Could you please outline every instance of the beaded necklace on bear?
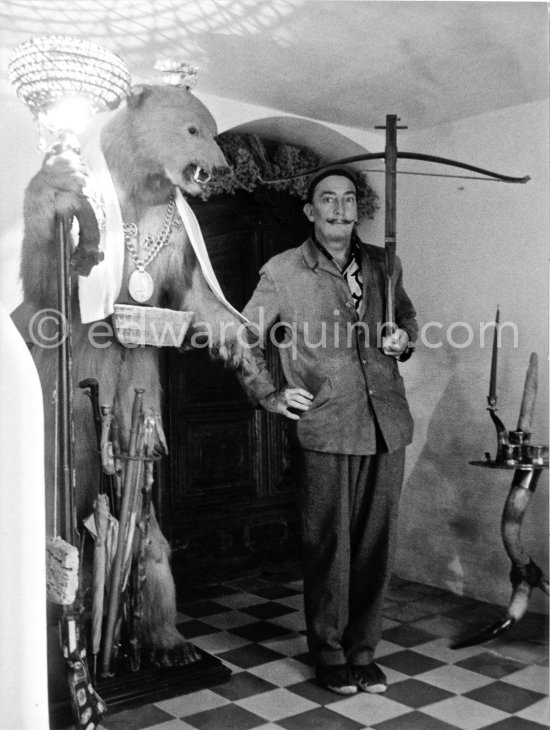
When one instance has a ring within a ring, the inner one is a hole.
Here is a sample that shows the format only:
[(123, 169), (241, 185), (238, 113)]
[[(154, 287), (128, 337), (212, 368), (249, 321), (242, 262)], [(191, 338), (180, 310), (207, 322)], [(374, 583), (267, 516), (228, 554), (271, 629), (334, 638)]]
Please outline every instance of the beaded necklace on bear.
[(163, 247), (168, 245), (173, 228), (176, 207), (174, 194), (172, 194), (168, 204), (163, 224), (156, 239), (149, 235), (144, 237), (142, 247), (148, 251), (143, 259), (139, 256), (137, 244), (140, 231), (135, 223), (123, 223), (124, 240), (127, 249), (136, 267), (136, 271), (132, 272), (128, 284), (128, 288), (131, 298), (140, 303), (145, 303), (151, 298), (154, 292), (154, 283), (150, 274), (146, 271), (146, 267), (153, 261)]

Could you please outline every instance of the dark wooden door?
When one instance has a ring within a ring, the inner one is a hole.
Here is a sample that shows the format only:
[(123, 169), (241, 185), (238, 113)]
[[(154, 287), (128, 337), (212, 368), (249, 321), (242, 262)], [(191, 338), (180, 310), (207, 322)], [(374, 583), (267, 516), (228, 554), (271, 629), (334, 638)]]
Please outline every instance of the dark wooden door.
[[(173, 565), (176, 579), (219, 579), (231, 569), (286, 557), (296, 549), (297, 523), (293, 500), (293, 470), (286, 422), (281, 418), (252, 407), (233, 372), (221, 363), (212, 360), (205, 349), (184, 352), (168, 352), (166, 366), (166, 420), (170, 454), (167, 478), (160, 507), (162, 526), (173, 546)], [(300, 201), (285, 194), (272, 194), (260, 197), (244, 194), (217, 196), (206, 202), (193, 202), (213, 266), (226, 297), (240, 311), (256, 287), (260, 266), (273, 255), (301, 243), (307, 235), (307, 224)], [(277, 382), (282, 382), (277, 353), (271, 350), (267, 355), (271, 371)]]

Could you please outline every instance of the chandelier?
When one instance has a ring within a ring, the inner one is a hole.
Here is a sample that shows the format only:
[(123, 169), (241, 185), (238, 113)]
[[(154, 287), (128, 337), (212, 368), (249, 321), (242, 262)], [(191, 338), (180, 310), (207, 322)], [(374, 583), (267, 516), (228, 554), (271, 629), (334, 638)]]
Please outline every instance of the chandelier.
[(17, 46), (9, 60), (8, 77), (18, 96), (27, 106), (38, 121), (56, 134), (62, 131), (79, 132), (82, 125), (95, 113), (115, 109), (128, 94), (130, 87), (130, 74), (126, 62), (113, 52), (87, 40), (63, 35), (36, 37)]

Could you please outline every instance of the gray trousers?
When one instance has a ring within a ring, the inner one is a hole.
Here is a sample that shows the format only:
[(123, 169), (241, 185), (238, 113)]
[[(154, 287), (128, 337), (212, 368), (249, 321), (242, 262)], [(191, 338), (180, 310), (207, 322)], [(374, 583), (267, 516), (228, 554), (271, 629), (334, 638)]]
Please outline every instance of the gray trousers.
[(396, 451), (368, 456), (335, 454), (304, 450), (300, 452), (300, 470), (298, 503), (301, 519), (304, 572), (304, 600), (309, 649), (317, 665), (353, 664), (366, 665), (373, 661), (374, 653), (381, 636), (383, 602), (392, 567), (395, 548), (399, 498), (403, 479), (405, 447)]

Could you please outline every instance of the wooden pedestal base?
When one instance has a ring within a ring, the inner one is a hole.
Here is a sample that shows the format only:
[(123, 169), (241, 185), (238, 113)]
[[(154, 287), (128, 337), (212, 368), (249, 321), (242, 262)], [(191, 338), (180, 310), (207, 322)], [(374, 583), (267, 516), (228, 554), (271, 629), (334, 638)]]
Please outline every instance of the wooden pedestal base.
[[(112, 678), (99, 680), (95, 684), (96, 690), (107, 706), (106, 721), (110, 715), (132, 708), (170, 698), (198, 689), (209, 687), (227, 681), (232, 673), (219, 659), (197, 648), (201, 659), (189, 665), (170, 668), (147, 667), (137, 672), (122, 673)], [(52, 729), (70, 727), (73, 720), (68, 696), (62, 700), (50, 702), (50, 724)]]

